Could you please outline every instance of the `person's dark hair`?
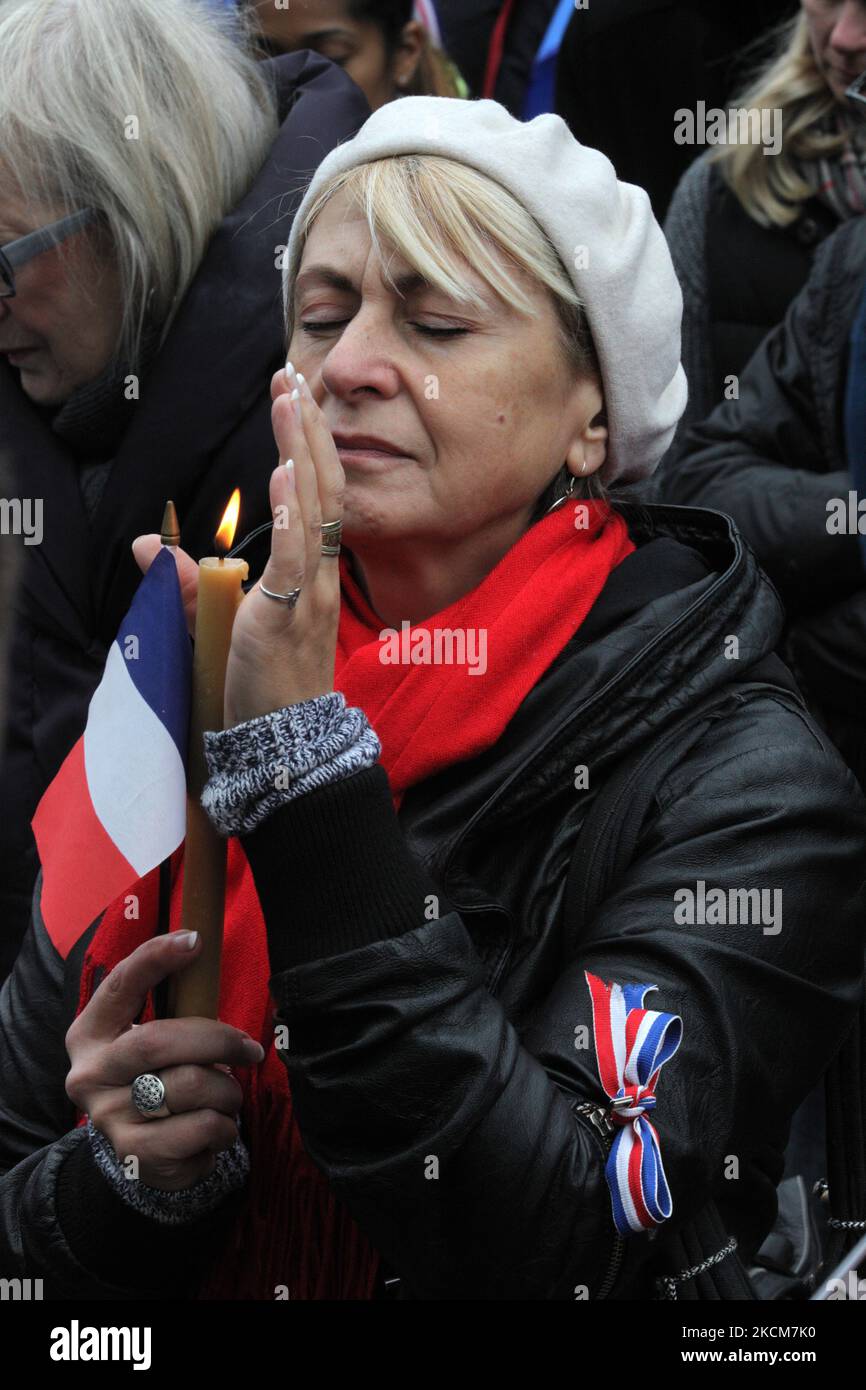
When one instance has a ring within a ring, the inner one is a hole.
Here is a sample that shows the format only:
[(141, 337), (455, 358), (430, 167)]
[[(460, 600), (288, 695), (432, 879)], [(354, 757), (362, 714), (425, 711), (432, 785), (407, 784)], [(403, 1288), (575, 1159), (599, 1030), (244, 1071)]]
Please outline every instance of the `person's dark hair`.
[(413, 17), (413, 0), (348, 0), (348, 11), (350, 18), (358, 22), (375, 24), (382, 33), (389, 61), (396, 50), (403, 28)]
[[(390, 64), (397, 50), (404, 27), (412, 20), (414, 11), (413, 0), (346, 0), (348, 15), (354, 22), (374, 24), (383, 36), (386, 60)], [(425, 30), (423, 45), (412, 81), (399, 94), (405, 96), (429, 96), (456, 97), (458, 92), (456, 69), (444, 53), (435, 47)]]

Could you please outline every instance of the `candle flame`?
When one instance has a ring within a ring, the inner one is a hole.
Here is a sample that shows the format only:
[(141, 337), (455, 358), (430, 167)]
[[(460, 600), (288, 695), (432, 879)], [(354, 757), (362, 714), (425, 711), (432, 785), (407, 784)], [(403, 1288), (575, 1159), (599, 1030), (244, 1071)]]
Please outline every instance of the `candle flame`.
[(215, 536), (216, 546), (222, 555), (231, 548), (233, 543), (238, 521), (240, 505), (240, 491), (237, 487), (233, 492), (226, 508)]

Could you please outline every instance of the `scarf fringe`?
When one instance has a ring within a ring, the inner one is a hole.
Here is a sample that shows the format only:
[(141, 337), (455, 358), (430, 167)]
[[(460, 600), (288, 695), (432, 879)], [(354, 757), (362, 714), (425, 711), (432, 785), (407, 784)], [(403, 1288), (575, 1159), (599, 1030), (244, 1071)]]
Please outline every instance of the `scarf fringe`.
[[(247, 1094), (242, 1114), (242, 1131), (251, 1156), (251, 1173), (244, 1200), (219, 1266), (202, 1284), (197, 1298), (204, 1300), (262, 1300), (288, 1296), (289, 1300), (372, 1300), (380, 1258), (328, 1185), (326, 1179), (307, 1154), (295, 1119), (280, 1093), (268, 1084), (267, 1073), (284, 1064), (272, 1052), (261, 1066), (258, 1079)], [(280, 1154), (279, 1181), (275, 1181), (266, 1155)]]

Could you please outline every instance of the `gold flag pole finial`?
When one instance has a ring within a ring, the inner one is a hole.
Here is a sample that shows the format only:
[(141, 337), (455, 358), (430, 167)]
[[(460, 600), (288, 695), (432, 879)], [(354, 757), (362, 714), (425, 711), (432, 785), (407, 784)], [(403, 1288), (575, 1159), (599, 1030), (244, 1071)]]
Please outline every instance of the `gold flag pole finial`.
[(180, 529), (175, 505), (172, 500), (168, 500), (165, 506), (161, 527), (161, 542), (163, 546), (176, 547), (180, 545)]

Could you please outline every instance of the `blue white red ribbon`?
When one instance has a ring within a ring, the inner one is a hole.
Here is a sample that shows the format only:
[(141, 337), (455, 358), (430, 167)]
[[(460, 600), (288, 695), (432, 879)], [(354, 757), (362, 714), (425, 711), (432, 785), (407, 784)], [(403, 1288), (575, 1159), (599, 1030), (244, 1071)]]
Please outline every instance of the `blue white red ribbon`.
[(623, 1236), (651, 1229), (670, 1217), (673, 1208), (662, 1162), (658, 1134), (647, 1115), (656, 1105), (655, 1089), (661, 1068), (675, 1053), (682, 1039), (682, 1020), (677, 1016), (644, 1009), (645, 996), (658, 987), (651, 984), (608, 984), (592, 974), (584, 972), (591, 996), (596, 1057), (601, 1084), (612, 1103), (610, 1117), (617, 1131), (605, 1168), (617, 1230)]

